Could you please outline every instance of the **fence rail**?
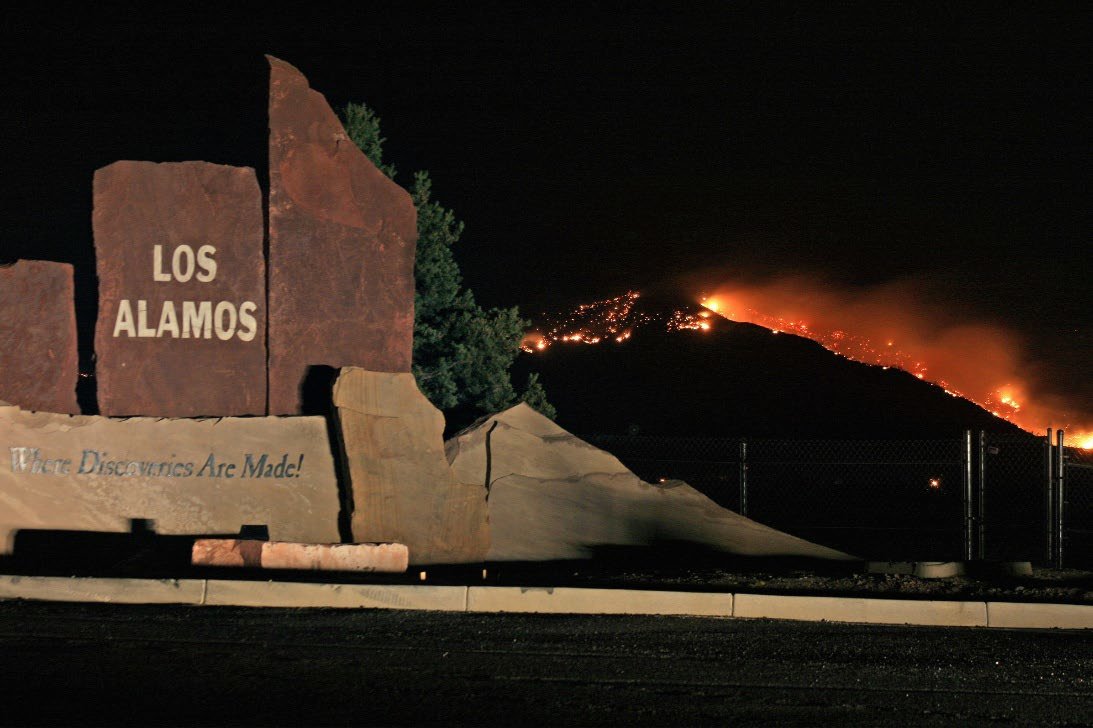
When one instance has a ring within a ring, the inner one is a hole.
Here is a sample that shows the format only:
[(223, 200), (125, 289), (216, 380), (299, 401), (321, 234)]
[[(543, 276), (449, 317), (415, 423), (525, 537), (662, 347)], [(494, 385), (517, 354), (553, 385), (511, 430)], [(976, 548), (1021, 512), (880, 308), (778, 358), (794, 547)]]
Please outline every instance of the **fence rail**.
[(1064, 447), (1062, 439), (968, 431), (961, 439), (844, 441), (840, 440), (769, 440), (606, 435), (585, 436), (586, 441), (610, 452), (642, 478), (651, 482), (673, 479), (684, 480), (721, 505), (779, 529), (874, 560), (1025, 560), (1072, 565), (1093, 565), (1093, 452)]

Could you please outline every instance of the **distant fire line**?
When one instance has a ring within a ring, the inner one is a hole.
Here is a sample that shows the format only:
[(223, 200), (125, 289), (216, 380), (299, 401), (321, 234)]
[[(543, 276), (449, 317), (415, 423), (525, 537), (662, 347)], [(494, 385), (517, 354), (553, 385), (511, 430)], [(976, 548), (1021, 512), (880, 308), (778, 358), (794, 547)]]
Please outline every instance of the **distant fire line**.
[[(624, 344), (641, 328), (659, 324), (668, 332), (710, 332), (714, 326), (714, 315), (730, 321), (754, 324), (770, 330), (772, 334), (788, 333), (814, 341), (838, 356), (864, 364), (900, 370), (939, 387), (951, 396), (964, 399), (1030, 432), (1037, 430), (1025, 415), (1026, 405), (1022, 400), (1020, 383), (996, 386), (978, 399), (931, 372), (925, 358), (906, 349), (894, 338), (884, 339), (882, 344), (843, 329), (821, 330), (812, 326), (800, 317), (790, 318), (765, 314), (755, 308), (727, 304), (718, 296), (702, 297), (697, 311), (681, 309), (654, 316), (635, 307), (641, 293), (630, 289), (623, 295), (582, 305), (559, 318), (548, 318), (543, 327), (526, 333), (521, 343), (522, 351), (533, 354), (542, 352), (557, 344), (581, 345)], [(1082, 448), (1093, 449), (1093, 431), (1081, 432), (1064, 424), (1071, 442)]]
[[(1013, 385), (1007, 384), (995, 388), (981, 401), (958, 390), (945, 380), (929, 378), (929, 371), (925, 361), (899, 348), (894, 340), (886, 340), (882, 348), (867, 338), (854, 335), (840, 329), (825, 332), (814, 330), (802, 320), (766, 315), (752, 308), (728, 307), (715, 297), (701, 297), (701, 306), (730, 321), (751, 323), (769, 329), (774, 334), (788, 332), (814, 341), (836, 355), (861, 363), (906, 371), (917, 378), (938, 386), (951, 396), (965, 399), (988, 411), (995, 416), (1008, 421), (1031, 433), (1037, 428), (1028, 426), (1021, 415), (1022, 405), (1013, 392)], [(1093, 450), (1093, 432), (1083, 432), (1064, 426), (1068, 430), (1076, 447)]]
[[(631, 290), (620, 296), (579, 306), (559, 321), (550, 321), (542, 331), (538, 330), (527, 333), (521, 344), (522, 350), (528, 353), (542, 352), (556, 343), (593, 345), (611, 342), (620, 344), (630, 339), (636, 329), (658, 321), (647, 314), (633, 310), (641, 294)], [(691, 313), (684, 311), (674, 311), (663, 323), (667, 331), (708, 331), (712, 328), (706, 312)]]

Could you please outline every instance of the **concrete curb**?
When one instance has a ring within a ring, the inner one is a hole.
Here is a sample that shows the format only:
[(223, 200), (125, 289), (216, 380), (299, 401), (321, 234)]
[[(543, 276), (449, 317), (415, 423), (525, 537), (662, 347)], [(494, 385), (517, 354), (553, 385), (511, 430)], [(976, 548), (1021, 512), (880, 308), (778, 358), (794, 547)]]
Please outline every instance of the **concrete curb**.
[(122, 604), (201, 604), (205, 587), (205, 580), (175, 580), (9, 576), (0, 576), (0, 600), (19, 599), (46, 601), (115, 603)]
[(744, 618), (768, 618), (807, 621), (824, 621), (878, 624), (903, 624), (933, 626), (988, 626), (986, 602), (895, 600), (846, 597), (796, 596), (736, 594), (734, 616)]
[(713, 616), (733, 616), (733, 595), (728, 593), (708, 593), (571, 588), (469, 587), (467, 612), (503, 612), (577, 614), (627, 614)]
[(0, 576), (0, 600), (20, 599), (49, 601), (299, 608), (374, 608), (486, 613), (619, 614), (761, 618), (870, 624), (1052, 629), (1093, 629), (1093, 605), (1051, 604), (971, 601), (928, 601), (838, 597), (657, 591), (621, 589), (548, 588), (406, 585), (378, 585), (222, 580), (169, 580), (6, 576)]
[(1093, 606), (1088, 605), (987, 602), (988, 626), (1003, 628), (1049, 628), (1072, 629), (1093, 629)]
[(209, 580), (205, 606), (359, 608), (449, 611), (466, 611), (467, 586), (366, 585), (283, 582), (260, 582)]

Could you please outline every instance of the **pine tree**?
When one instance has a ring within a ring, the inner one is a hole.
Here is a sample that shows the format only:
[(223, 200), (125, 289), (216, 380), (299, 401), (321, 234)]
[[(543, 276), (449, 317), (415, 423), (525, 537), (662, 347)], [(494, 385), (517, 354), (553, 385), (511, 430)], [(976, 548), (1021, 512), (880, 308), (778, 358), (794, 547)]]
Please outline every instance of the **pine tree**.
[[(465, 227), (452, 212), (432, 198), (432, 180), (426, 171), (415, 173), (410, 192), (417, 212), (418, 234), (415, 274), (415, 323), (413, 353), (413, 372), (422, 391), (437, 408), (448, 410), (458, 407), (486, 414), (498, 412), (522, 400), (551, 419), (556, 415), (536, 374), (530, 374), (522, 392), (518, 393), (511, 379), (510, 369), (519, 353), (519, 343), (530, 322), (521, 318), (517, 307), (485, 310), (477, 304), (472, 291), (464, 287), (460, 271), (453, 254), (453, 246), (459, 241)], [(349, 103), (342, 117), (347, 134), (378, 168), (393, 180), (396, 172), (394, 166), (383, 162), (383, 138), (380, 132), (380, 118), (364, 104)]]

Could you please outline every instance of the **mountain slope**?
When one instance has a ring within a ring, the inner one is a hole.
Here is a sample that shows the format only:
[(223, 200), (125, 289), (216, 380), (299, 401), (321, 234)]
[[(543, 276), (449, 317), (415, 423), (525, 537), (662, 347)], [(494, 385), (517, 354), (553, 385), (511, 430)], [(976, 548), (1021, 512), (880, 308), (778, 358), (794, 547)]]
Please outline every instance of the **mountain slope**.
[[(639, 433), (678, 436), (707, 436), (779, 438), (913, 438), (951, 437), (968, 428), (1017, 433), (1021, 430), (975, 405), (902, 371), (857, 363), (832, 353), (810, 340), (716, 317), (698, 319), (701, 309), (686, 300), (660, 295), (635, 300), (617, 331), (633, 331), (629, 339), (613, 335), (594, 345), (556, 341), (540, 351), (534, 347), (517, 362), (518, 369), (540, 372), (562, 427), (579, 434)], [(563, 322), (544, 319), (541, 330), (559, 332), (583, 326), (571, 316)], [(671, 327), (672, 320), (709, 322), (709, 329)]]

